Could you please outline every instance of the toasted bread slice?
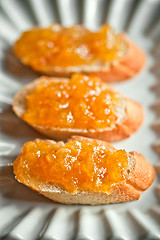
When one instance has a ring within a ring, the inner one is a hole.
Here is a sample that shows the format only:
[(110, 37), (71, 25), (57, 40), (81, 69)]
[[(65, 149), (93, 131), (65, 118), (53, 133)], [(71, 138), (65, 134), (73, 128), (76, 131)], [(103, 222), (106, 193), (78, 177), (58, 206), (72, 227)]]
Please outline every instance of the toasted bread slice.
[[(120, 117), (120, 121), (116, 123), (112, 126), (107, 128), (92, 129), (68, 128), (41, 126), (35, 124), (31, 126), (43, 134), (54, 139), (65, 140), (69, 138), (73, 135), (81, 135), (87, 137), (96, 138), (107, 141), (118, 141), (124, 139), (128, 137), (132, 134), (139, 128), (143, 121), (144, 116), (143, 115), (143, 110), (141, 105), (136, 102), (122, 96), (123, 98), (123, 102), (122, 111), (119, 112)], [(46, 77), (42, 77), (34, 81), (26, 86), (16, 94), (13, 103), (13, 110), (17, 116), (23, 119), (23, 115), (26, 110), (25, 100), (27, 95), (34, 90), (41, 81), (45, 81), (45, 79), (49, 79)], [(62, 81), (67, 80), (66, 78), (50, 78), (50, 81)], [(111, 86), (105, 85), (109, 88)]]
[[(97, 59), (97, 63), (90, 65), (80, 65), (63, 67), (59, 66), (55, 66), (50, 64), (36, 65), (30, 62), (25, 55), (19, 55), (19, 51), (21, 52), (22, 45), (18, 46), (17, 42), (15, 43), (14, 50), (15, 55), (25, 64), (31, 66), (34, 70), (46, 75), (55, 76), (66, 77), (70, 77), (74, 73), (78, 73), (92, 74), (96, 75), (106, 82), (117, 82), (126, 80), (131, 78), (139, 72), (143, 67), (146, 61), (146, 57), (142, 50), (135, 44), (123, 33), (121, 35), (124, 42), (125, 48), (125, 54), (121, 59), (104, 62)], [(52, 27), (53, 31), (59, 31), (63, 30), (63, 26), (55, 23)], [(36, 46), (36, 51), (38, 51), (41, 45), (41, 41), (37, 48)], [(27, 42), (27, 36), (26, 38), (26, 42), (30, 47), (30, 41)], [(18, 41), (22, 41), (21, 37)], [(48, 57), (46, 55), (46, 60)]]
[[(50, 184), (37, 177), (33, 176), (30, 172), (23, 167), (21, 171), (17, 169), (20, 164), (18, 158), (16, 161), (16, 165), (14, 162), (14, 171), (17, 180), (41, 194), (57, 202), (68, 204), (88, 204), (93, 205), (114, 203), (125, 202), (139, 199), (141, 192), (149, 188), (153, 181), (154, 180), (155, 172), (153, 168), (150, 163), (146, 160), (144, 156), (135, 152), (128, 152), (128, 159), (129, 167), (127, 171), (127, 178), (119, 183), (116, 189), (115, 189), (110, 193), (103, 192), (83, 191), (79, 191), (75, 193), (71, 193), (64, 191), (61, 187)], [(83, 140), (95, 142), (102, 143), (100, 140), (89, 139), (82, 137), (77, 136), (73, 136), (69, 141), (76, 140)], [(55, 144), (55, 142), (51, 140), (43, 140), (51, 144)], [(106, 142), (103, 142), (105, 144), (106, 148), (110, 147), (110, 144)], [(59, 143), (62, 147), (64, 146), (60, 141)]]
[(114, 82), (119, 82), (127, 80), (135, 76), (144, 66), (146, 61), (146, 57), (142, 50), (135, 44), (124, 34), (123, 33), (123, 38), (125, 42), (127, 50), (125, 56), (120, 60), (119, 61), (107, 62), (100, 66), (92, 65), (84, 66), (68, 67), (64, 68), (60, 67), (49, 67), (45, 66), (43, 70), (39, 71), (43, 74), (46, 74), (52, 76), (66, 77), (70, 77), (73, 73), (77, 73), (92, 74), (99, 77), (105, 82), (109, 83)]

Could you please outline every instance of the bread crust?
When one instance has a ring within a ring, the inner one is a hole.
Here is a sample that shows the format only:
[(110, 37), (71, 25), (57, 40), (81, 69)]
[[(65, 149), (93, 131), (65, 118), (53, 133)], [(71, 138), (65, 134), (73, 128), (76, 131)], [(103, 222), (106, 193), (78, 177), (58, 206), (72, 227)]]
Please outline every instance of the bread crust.
[[(57, 202), (68, 204), (85, 204), (94, 205), (114, 203), (125, 202), (133, 200), (138, 200), (140, 196), (142, 191), (144, 191), (149, 188), (149, 186), (153, 183), (155, 174), (154, 168), (151, 165), (145, 158), (144, 156), (135, 152), (130, 152), (130, 158), (132, 165), (130, 172), (128, 174), (128, 178), (120, 183), (116, 189), (110, 194), (102, 192), (79, 191), (78, 193), (74, 194), (69, 193), (59, 188), (58, 189), (54, 186), (30, 176), (29, 181), (22, 172), (19, 176), (16, 175), (16, 171), (14, 168), (14, 172), (18, 181), (26, 185), (41, 194)], [(80, 140), (81, 139), (86, 139), (86, 138), (74, 136), (71, 140), (74, 139)], [(90, 141), (96, 141), (100, 142), (100, 140), (88, 139)], [(108, 144), (110, 143), (105, 142), (106, 148)], [(53, 141), (47, 140), (45, 140), (51, 142)]]
[[(38, 131), (47, 136), (54, 139), (61, 140), (66, 140), (72, 136), (73, 135), (81, 135), (86, 137), (95, 138), (111, 142), (112, 141), (118, 141), (126, 138), (133, 134), (141, 125), (143, 121), (144, 117), (142, 106), (138, 103), (127, 98), (125, 98), (126, 104), (125, 115), (123, 119), (120, 123), (115, 124), (115, 128), (91, 129), (81, 129), (63, 128), (47, 127), (35, 125), (30, 125)], [(44, 81), (45, 77), (41, 77), (41, 78), (36, 80), (32, 82), (26, 86), (16, 94), (16, 95), (13, 102), (13, 110), (17, 115), (18, 117), (22, 118), (22, 117), (25, 112), (25, 98), (37, 85), (41, 80)], [(59, 78), (50, 78), (55, 81), (60, 81)], [(66, 78), (61, 78), (61, 81), (66, 80)]]
[(146, 61), (146, 56), (142, 50), (135, 44), (123, 33), (124, 34), (121, 34), (126, 46), (126, 52), (123, 58), (120, 60), (109, 62), (103, 63), (103, 64), (99, 66), (95, 65), (95, 66), (91, 65), (85, 66), (56, 67), (52, 67), (44, 66), (43, 69), (39, 70), (35, 69), (34, 70), (46, 75), (64, 77), (69, 77), (74, 73), (78, 73), (76, 72), (87, 74), (93, 74), (101, 78), (103, 81), (108, 82), (118, 82), (127, 80), (131, 78), (137, 74), (144, 66)]

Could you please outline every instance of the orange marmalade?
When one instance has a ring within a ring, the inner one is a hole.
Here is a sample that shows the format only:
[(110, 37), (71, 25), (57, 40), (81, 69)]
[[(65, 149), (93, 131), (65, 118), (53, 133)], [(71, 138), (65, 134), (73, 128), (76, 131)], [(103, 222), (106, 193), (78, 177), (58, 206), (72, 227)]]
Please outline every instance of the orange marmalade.
[(35, 28), (23, 33), (19, 40), (18, 39), (14, 46), (14, 51), (17, 57), (21, 59), (24, 64), (29, 65), (35, 69), (40, 71), (45, 68), (58, 67), (64, 67), (86, 65), (102, 64), (109, 61), (109, 62), (121, 59), (124, 56), (126, 47), (123, 39), (121, 34), (116, 34), (111, 27), (107, 25), (103, 25), (98, 32), (92, 32), (80, 25), (76, 25), (69, 28), (63, 27), (57, 24), (53, 24), (47, 28)]
[(56, 186), (71, 193), (75, 193), (78, 191), (82, 191), (105, 192), (109, 194), (117, 187), (120, 182), (126, 179), (129, 169), (128, 158), (125, 150), (117, 150), (109, 144), (102, 142), (90, 141), (87, 139), (78, 140), (73, 140), (65, 144), (40, 140), (38, 140), (31, 142), (25, 143), (23, 147), (22, 152), (14, 163), (14, 171), (17, 178), (26, 177), (29, 184), (31, 178), (47, 184), (55, 185)]
[(26, 110), (22, 118), (27, 122), (32, 125), (37, 125), (47, 127), (53, 127), (87, 129), (94, 129), (112, 127), (112, 125), (119, 121), (123, 114), (120, 114), (120, 109), (123, 109), (122, 104), (122, 96), (116, 92), (107, 85), (103, 83), (96, 77), (92, 76), (88, 76), (81, 74), (74, 74), (69, 82), (68, 80), (65, 81), (57, 81), (50, 78), (45, 77), (45, 78), (42, 77), (37, 87), (30, 93), (26, 97)]

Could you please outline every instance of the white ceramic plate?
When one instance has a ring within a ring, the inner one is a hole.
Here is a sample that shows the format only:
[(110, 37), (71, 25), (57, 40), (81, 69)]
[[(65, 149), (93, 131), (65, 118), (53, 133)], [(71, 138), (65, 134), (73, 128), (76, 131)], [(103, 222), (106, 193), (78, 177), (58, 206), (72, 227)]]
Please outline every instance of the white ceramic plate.
[(141, 1), (127, 0), (115, 0), (111, 1), (99, 0), (88, 0), (84, 1), (72, 0), (1, 0), (0, 25), (1, 63), (0, 90), (0, 202), (0, 238), (5, 237), (5, 239), (30, 240), (34, 239), (53, 240), (77, 239), (104, 240), (109, 238), (130, 240), (135, 239), (160, 239), (160, 208), (157, 197), (160, 197), (160, 187), (157, 176), (151, 188), (142, 194), (141, 198), (137, 201), (125, 203), (99, 206), (66, 206), (62, 204), (55, 203), (39, 195), (16, 181), (13, 174), (12, 163), (20, 152), (24, 142), (38, 137), (45, 138), (16, 117), (12, 111), (11, 105), (14, 94), (21, 88), (39, 75), (21, 64), (13, 55), (11, 51), (12, 44), (19, 36), (21, 32), (38, 24), (46, 26), (56, 21), (68, 26), (79, 22), (94, 30), (103, 22), (109, 22), (117, 31), (125, 30), (134, 41), (147, 53), (148, 59), (145, 69), (132, 80), (118, 84), (114, 84), (115, 87), (127, 96), (139, 102), (143, 105), (145, 113), (145, 120), (141, 129), (128, 139), (115, 144), (116, 148), (124, 148), (128, 151), (134, 150), (144, 155), (159, 171), (160, 163), (157, 164), (157, 156), (151, 145), (160, 153), (160, 145), (153, 130), (150, 128), (151, 124), (157, 133), (160, 128), (160, 124), (159, 120), (155, 120), (155, 114), (152, 109), (158, 111), (160, 108), (160, 101), (156, 99), (156, 94), (160, 93), (160, 85), (156, 79), (160, 75), (159, 68), (160, 44), (157, 42), (160, 35), (160, 17), (158, 14), (160, 10), (160, 0), (145, 0)]

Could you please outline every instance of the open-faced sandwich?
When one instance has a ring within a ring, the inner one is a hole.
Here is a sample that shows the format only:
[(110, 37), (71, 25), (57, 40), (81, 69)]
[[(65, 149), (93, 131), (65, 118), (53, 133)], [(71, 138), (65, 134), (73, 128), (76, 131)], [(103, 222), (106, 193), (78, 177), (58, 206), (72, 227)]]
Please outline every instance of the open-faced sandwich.
[(66, 28), (58, 24), (54, 24), (46, 28), (42, 28), (38, 27), (23, 33), (21, 37), (16, 42), (14, 46), (14, 53), (24, 64), (30, 66), (35, 70), (48, 75), (65, 76), (71, 77), (71, 74), (79, 72), (89, 74), (93, 74), (98, 76), (103, 80), (107, 82), (121, 81), (126, 80), (132, 77), (141, 70), (145, 62), (145, 55), (124, 33), (116, 34), (110, 26), (104, 25), (96, 32), (92, 32), (80, 25), (76, 25), (70, 28)]
[(143, 110), (140, 104), (125, 97), (106, 84), (101, 81), (97, 77), (80, 74), (74, 74), (70, 80), (66, 78), (60, 78), (42, 77), (39, 79), (34, 81), (26, 86), (16, 94), (13, 103), (13, 111), (22, 119), (40, 132), (51, 138), (65, 140), (74, 135), (79, 135), (96, 138), (108, 141), (117, 141), (128, 137), (132, 134), (139, 128), (143, 121)]
[(22, 152), (13, 164), (15, 176), (18, 181), (22, 183), (43, 195), (55, 201), (67, 204), (92, 204), (90, 205), (124, 202), (138, 199), (143, 191), (149, 188), (153, 181), (155, 173), (153, 168), (143, 155), (133, 152), (128, 153), (124, 150), (117, 150), (110, 144), (106, 142), (82, 137), (74, 136), (66, 144), (63, 142), (57, 142), (50, 140), (42, 140), (38, 139), (34, 141), (26, 143), (23, 147)]

